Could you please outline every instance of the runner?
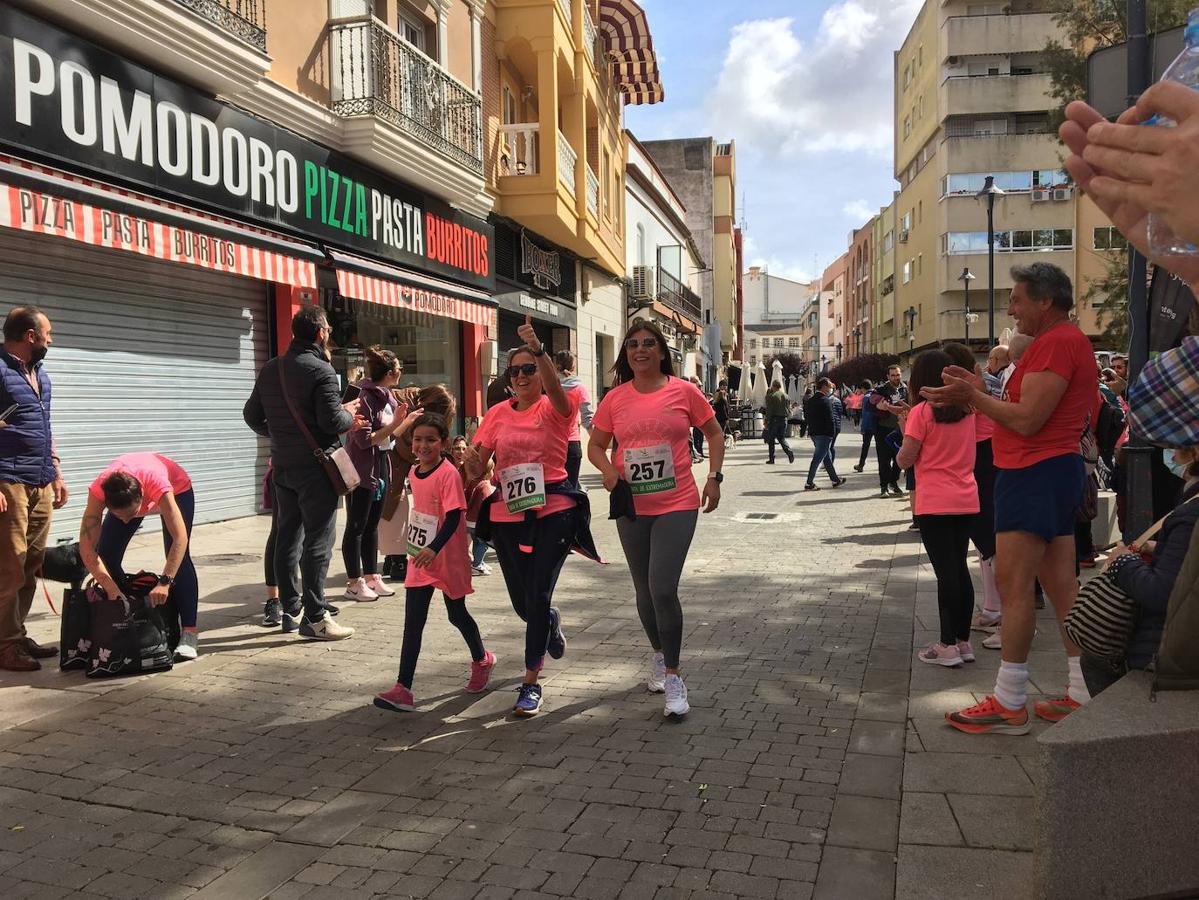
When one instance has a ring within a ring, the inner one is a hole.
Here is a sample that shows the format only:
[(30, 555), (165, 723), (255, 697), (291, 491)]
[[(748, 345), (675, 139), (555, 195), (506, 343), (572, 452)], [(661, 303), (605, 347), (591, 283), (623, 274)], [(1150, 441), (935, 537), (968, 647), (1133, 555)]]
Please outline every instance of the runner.
[[(587, 457), (602, 473), (605, 488), (612, 493), (622, 484), (629, 489), (635, 516), (617, 518), (617, 528), (635, 586), (638, 612), (654, 653), (647, 682), (648, 691), (665, 693), (664, 716), (683, 716), (689, 711), (686, 687), (679, 673), (683, 620), (677, 589), (697, 521), (701, 500), (692, 472), (691, 429), (700, 428), (709, 441), (709, 473), (703, 492), (704, 512), (712, 512), (719, 505), (724, 451), (723, 436), (713, 410), (696, 386), (674, 376), (668, 345), (657, 325), (642, 319), (633, 320), (614, 368), (616, 386), (603, 398), (594, 417)], [(618, 446), (614, 465), (607, 451), (615, 435)]]
[(480, 477), (494, 455), (499, 489), (482, 508), (476, 525), (476, 536), (493, 542), (514, 610), (526, 624), (524, 680), (513, 712), (520, 717), (534, 716), (541, 708), (544, 693), (538, 679), (546, 653), (559, 660), (567, 649), (559, 610), (551, 605), (555, 585), (567, 555), (576, 547), (596, 558), (589, 531), (590, 513), (587, 497), (569, 479), (566, 468), (567, 444), (579, 412), (580, 392), (565, 390), (528, 317), (517, 333), (527, 344), (510, 352), (506, 372), (514, 397), (488, 410), (465, 462), (471, 477)]
[(442, 591), (449, 621), (460, 631), (473, 657), (467, 691), (475, 694), (486, 688), (497, 657), (485, 649), (477, 625), (467, 609), (465, 597), (472, 592), (465, 519), (466, 503), (462, 481), (454, 465), (443, 456), (448, 448), (449, 432), (444, 419), (435, 414), (426, 414), (417, 419), (412, 429), (412, 450), (418, 465), (410, 472), (411, 506), (408, 518), (407, 543), (409, 562), (405, 579), (405, 621), (398, 680), (393, 688), (374, 697), (376, 707), (397, 711), (414, 711), (415, 703), (411, 690), (430, 604), (435, 588)]

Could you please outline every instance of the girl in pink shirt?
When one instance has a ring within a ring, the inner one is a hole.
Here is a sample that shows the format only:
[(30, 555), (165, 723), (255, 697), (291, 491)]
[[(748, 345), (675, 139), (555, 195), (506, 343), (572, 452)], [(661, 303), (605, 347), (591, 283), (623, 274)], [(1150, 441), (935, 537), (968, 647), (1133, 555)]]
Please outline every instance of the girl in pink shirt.
[[(701, 428), (709, 443), (709, 474), (702, 494), (706, 513), (718, 507), (724, 450), (723, 433), (711, 405), (694, 384), (676, 377), (665, 338), (655, 323), (635, 318), (627, 333), (615, 366), (616, 386), (603, 398), (595, 414), (588, 450), (589, 459), (602, 473), (606, 490), (626, 493), (636, 515), (617, 518), (617, 528), (635, 586), (638, 612), (654, 653), (646, 686), (652, 692), (665, 692), (664, 715), (684, 716), (689, 710), (686, 688), (679, 673), (683, 620), (677, 588), (697, 522), (701, 496), (692, 473), (691, 428)], [(618, 445), (614, 460), (609, 461), (608, 450), (614, 436)]]
[[(924, 546), (937, 578), (941, 638), (917, 654), (924, 663), (953, 667), (975, 660), (969, 640), (974, 603), (974, 588), (967, 564), (969, 536), (980, 507), (974, 472), (976, 446), (975, 419), (970, 409), (958, 406), (933, 407), (929, 402), (919, 402), (903, 415), (904, 440), (896, 461), (903, 470), (915, 466), (916, 478), (914, 512)], [(922, 352), (913, 363), (910, 379), (911, 398), (921, 397), (920, 388), (941, 385), (941, 371), (954, 364), (951, 356), (938, 349)]]
[(520, 717), (534, 716), (541, 708), (543, 692), (538, 678), (547, 653), (556, 660), (566, 653), (560, 611), (551, 604), (556, 583), (578, 528), (575, 498), (546, 486), (572, 488), (566, 471), (567, 445), (579, 413), (579, 395), (563, 389), (552, 361), (527, 318), (517, 332), (526, 345), (509, 352), (507, 373), (514, 397), (489, 408), (465, 461), (471, 477), (479, 477), (494, 457), (498, 489), (488, 506), (492, 539), (514, 610), (526, 624), (525, 649), (525, 675), (513, 712)]
[(465, 690), (474, 693), (484, 691), (497, 658), (484, 648), (477, 624), (467, 609), (465, 598), (472, 590), (465, 517), (467, 506), (461, 477), (452, 462), (444, 457), (449, 445), (449, 432), (445, 420), (435, 414), (426, 414), (417, 419), (412, 429), (412, 450), (418, 464), (410, 473), (411, 496), (407, 530), (408, 565), (404, 583), (406, 588), (404, 633), (398, 679), (395, 687), (376, 696), (374, 702), (380, 708), (410, 712), (416, 707), (411, 690), (431, 599), (436, 588), (442, 591), (449, 621), (460, 631), (472, 656), (471, 675)]

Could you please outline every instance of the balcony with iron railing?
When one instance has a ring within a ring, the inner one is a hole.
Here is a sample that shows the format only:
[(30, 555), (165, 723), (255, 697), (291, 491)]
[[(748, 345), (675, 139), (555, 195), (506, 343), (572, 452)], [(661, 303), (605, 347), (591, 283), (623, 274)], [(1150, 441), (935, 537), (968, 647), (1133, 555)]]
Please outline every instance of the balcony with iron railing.
[(670, 309), (687, 317), (697, 324), (702, 321), (702, 304), (699, 297), (671, 273), (658, 266), (657, 275), (657, 301), (661, 303)]
[(480, 176), (483, 170), (481, 97), (375, 17), (369, 16), (332, 22), (329, 35), (333, 113), (343, 117), (374, 117), (387, 122), (414, 139)]
[(181, 5), (227, 32), (265, 53), (267, 45), (266, 41), (265, 0), (175, 0)]

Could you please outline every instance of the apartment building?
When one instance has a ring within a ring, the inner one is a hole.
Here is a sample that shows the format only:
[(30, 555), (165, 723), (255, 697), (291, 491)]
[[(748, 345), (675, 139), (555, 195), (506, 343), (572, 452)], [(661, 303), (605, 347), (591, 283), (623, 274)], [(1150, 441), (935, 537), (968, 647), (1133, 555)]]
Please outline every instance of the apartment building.
[(738, 299), (742, 262), (741, 247), (735, 222), (736, 172), (734, 143), (716, 143), (712, 137), (644, 142), (643, 147), (678, 194), (687, 210), (687, 224), (705, 263), (700, 292), (705, 312), (704, 331), (714, 356), (719, 342), (719, 359), (714, 360), (715, 366), (724, 367), (732, 360), (742, 360), (739, 337), (742, 326)]
[(744, 327), (744, 360), (750, 369), (781, 353), (804, 354), (805, 314), (813, 298), (819, 298), (819, 282), (803, 283), (773, 275), (764, 267), (752, 266), (743, 275), (742, 284)]
[(850, 234), (846, 280), (846, 289), (843, 306), (845, 357), (851, 358), (867, 352), (871, 344), (872, 330), (872, 320), (871, 309), (873, 302), (874, 235), (876, 218), (872, 219)]
[[(1049, 119), (1055, 105), (1042, 51), (1049, 39), (1066, 39), (1043, 0), (980, 3), (969, 0), (927, 0), (895, 58), (895, 175), (900, 187), (893, 209), (894, 226), (883, 224), (881, 234), (894, 233), (894, 299), (875, 303), (875, 323), (892, 346), (879, 346), (885, 353), (918, 350), (944, 340), (964, 340), (968, 332), (973, 348), (982, 353), (988, 333), (988, 255), (987, 202), (978, 196), (989, 175), (1004, 193), (995, 204), (994, 334), (1012, 324), (1006, 315), (1010, 266), (1048, 260), (1072, 274), (1079, 298), (1104, 264), (1094, 251), (1096, 209), (1088, 212), (1060, 164), (1061, 152)], [(1077, 310), (1082, 327), (1092, 336), (1098, 332), (1094, 311), (1079, 303)], [(876, 244), (876, 272), (892, 251)]]
[(849, 254), (848, 250), (827, 266), (822, 274), (818, 330), (815, 335), (819, 355), (834, 365), (847, 358), (846, 349), (848, 345), (847, 334), (846, 300), (848, 296)]

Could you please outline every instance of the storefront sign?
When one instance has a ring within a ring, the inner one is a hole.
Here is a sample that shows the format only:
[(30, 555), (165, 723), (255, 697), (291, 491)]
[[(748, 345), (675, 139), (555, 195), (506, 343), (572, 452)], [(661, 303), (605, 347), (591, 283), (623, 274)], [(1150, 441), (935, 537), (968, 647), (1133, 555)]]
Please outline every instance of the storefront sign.
[(316, 287), (316, 271), (314, 263), (229, 240), (136, 216), (54, 196), (38, 191), (0, 183), (0, 226), (70, 239), (88, 244), (250, 277), (282, 282), (302, 287)]
[(522, 273), (532, 275), (534, 285), (543, 290), (560, 287), (562, 281), (561, 276), (560, 254), (556, 251), (547, 251), (535, 245), (522, 230), (521, 235)]
[(168, 195), (383, 258), (488, 290), (494, 286), (493, 226), (288, 131), (234, 109), (6, 5), (0, 5), (0, 143), (53, 158), (106, 177), (117, 177)]
[(493, 299), (497, 302), (499, 308), (522, 318), (526, 315), (555, 326), (573, 329), (577, 326), (577, 311), (572, 305), (560, 302), (552, 298), (539, 297), (522, 290), (514, 290), (495, 294)]

